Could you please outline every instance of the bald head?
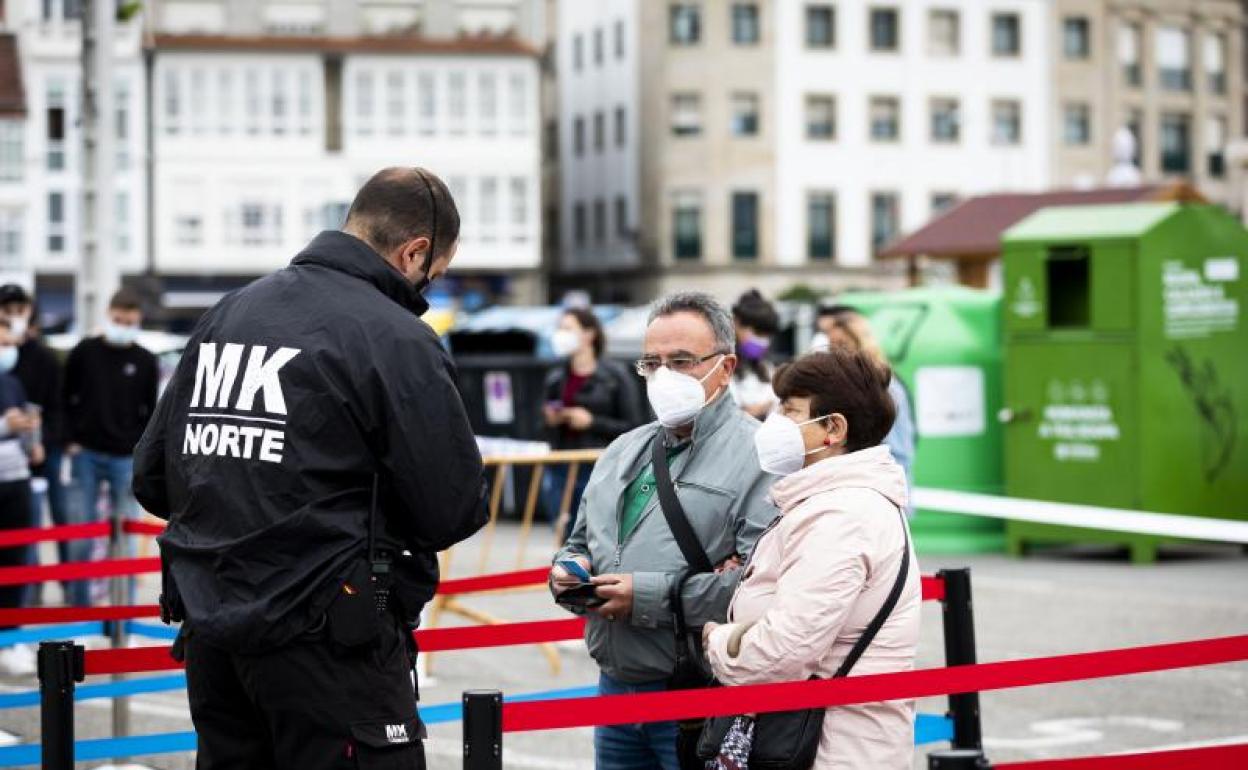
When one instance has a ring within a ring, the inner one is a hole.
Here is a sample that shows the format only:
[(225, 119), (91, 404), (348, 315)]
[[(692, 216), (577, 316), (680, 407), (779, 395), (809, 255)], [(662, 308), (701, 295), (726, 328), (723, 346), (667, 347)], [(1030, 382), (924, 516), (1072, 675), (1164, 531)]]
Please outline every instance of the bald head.
[(367, 242), (377, 252), (415, 283), (435, 278), (445, 272), (456, 249), (460, 226), (458, 210), (448, 188), (438, 176), (422, 168), (410, 167), (390, 167), (377, 172), (358, 192), (349, 211), (343, 230)]

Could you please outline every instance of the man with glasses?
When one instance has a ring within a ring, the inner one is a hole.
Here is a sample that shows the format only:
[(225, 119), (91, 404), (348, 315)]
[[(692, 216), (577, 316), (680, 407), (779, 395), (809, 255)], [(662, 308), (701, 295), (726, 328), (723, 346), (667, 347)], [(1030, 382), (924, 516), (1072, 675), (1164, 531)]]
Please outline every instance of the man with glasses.
[[(705, 293), (683, 292), (662, 299), (653, 307), (637, 372), (646, 380), (648, 398), (658, 420), (624, 435), (612, 443), (596, 465), (584, 494), (576, 527), (553, 567), (550, 581), (557, 600), (582, 581), (558, 563), (575, 560), (592, 578), (594, 596), (584, 603), (589, 620), (585, 641), (601, 669), (601, 695), (665, 691), (677, 665), (674, 599), (680, 602), (688, 632), (697, 634), (706, 622), (721, 622), (753, 543), (777, 513), (767, 497), (769, 479), (759, 468), (752, 437), (759, 423), (736, 407), (727, 390), (736, 364), (734, 322), (725, 308)], [(594, 732), (597, 770), (678, 770), (676, 723), (653, 723), (600, 727)], [(714, 571), (698, 572), (688, 563), (661, 507), (652, 458), (656, 440), (667, 463), (680, 506)]]

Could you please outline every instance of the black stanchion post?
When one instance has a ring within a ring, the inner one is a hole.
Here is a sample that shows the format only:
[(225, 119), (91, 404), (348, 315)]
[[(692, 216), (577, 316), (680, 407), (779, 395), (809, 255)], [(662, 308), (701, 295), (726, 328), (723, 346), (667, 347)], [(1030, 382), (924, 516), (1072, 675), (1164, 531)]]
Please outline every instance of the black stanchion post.
[(991, 770), (991, 766), (980, 749), (953, 749), (933, 752), (928, 755), (928, 770)]
[[(119, 506), (113, 505), (110, 512), (110, 532), (108, 553), (111, 560), (125, 559), (129, 554), (125, 538), (123, 513)], [(132, 576), (113, 576), (109, 582), (110, 601), (114, 607), (133, 604), (134, 585)], [(130, 703), (128, 697), (117, 697), (113, 699), (112, 714), (113, 737), (123, 737), (130, 735)], [(112, 649), (121, 649), (128, 645), (126, 621), (120, 619), (111, 622), (107, 627)], [(111, 677), (115, 683), (126, 680), (126, 675), (118, 674)], [(117, 764), (125, 764), (124, 760), (119, 759)]]
[[(943, 602), (943, 626), (946, 666), (972, 665), (977, 662), (969, 568), (941, 570), (937, 575), (943, 579), (945, 586), (945, 598)], [(952, 745), (954, 749), (982, 750), (982, 735), (978, 692), (949, 695), (949, 711), (953, 722), (954, 734)]]
[(477, 690), (464, 692), (462, 726), (463, 730), (464, 770), (502, 770), (502, 693), (498, 691)]
[(42, 770), (74, 770), (74, 699), (75, 683), (84, 679), (84, 648), (69, 641), (41, 642), (38, 653), (38, 672), (41, 700), (41, 730)]

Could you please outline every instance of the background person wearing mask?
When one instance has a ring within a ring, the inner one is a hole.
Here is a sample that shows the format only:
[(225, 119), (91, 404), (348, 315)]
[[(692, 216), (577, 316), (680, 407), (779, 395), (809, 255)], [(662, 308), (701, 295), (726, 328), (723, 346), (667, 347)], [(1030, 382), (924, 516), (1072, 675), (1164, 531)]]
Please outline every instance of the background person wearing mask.
[[(550, 442), (556, 450), (598, 449), (604, 447), (620, 435), (640, 425), (644, 419), (638, 393), (632, 382), (633, 375), (618, 363), (604, 358), (605, 338), (600, 321), (589, 308), (572, 308), (565, 311), (552, 338), (554, 354), (567, 359), (564, 364), (551, 370), (546, 379), (544, 390), (544, 420), (550, 431)], [(551, 516), (559, 514), (569, 471), (567, 465), (548, 466), (544, 481), (546, 510)], [(593, 467), (581, 465), (571, 502), (565, 537), (573, 528), (583, 492)]]
[[(123, 288), (110, 299), (104, 335), (83, 339), (70, 353), (66, 362), (64, 396), (73, 476), (80, 498), (72, 513), (79, 523), (96, 522), (100, 517), (98, 502), (101, 487), (107, 482), (112, 511), (125, 520), (138, 515), (131, 491), (134, 449), (155, 409), (159, 384), (159, 368), (156, 356), (136, 343), (142, 319), (140, 298), (133, 292)], [(75, 581), (70, 588), (70, 603), (77, 606), (91, 605), (91, 581)], [(77, 540), (69, 546), (71, 561), (90, 560), (95, 540)]]
[[(865, 353), (881, 367), (891, 370), (890, 363), (874, 335), (867, 319), (853, 308), (841, 304), (819, 309), (817, 321), (818, 331), (811, 346), (813, 351), (825, 350), (830, 346), (842, 346), (851, 350)], [(907, 388), (894, 374), (889, 381), (888, 390), (895, 407), (895, 421), (884, 440), (895, 460), (903, 467), (907, 482), (907, 497), (913, 486), (913, 468), (917, 436), (911, 401)], [(908, 507), (907, 514), (914, 510)]]
[[(769, 481), (759, 467), (751, 439), (758, 424), (736, 407), (726, 392), (736, 363), (732, 318), (718, 302), (704, 293), (682, 291), (657, 301), (651, 312), (637, 372), (646, 379), (648, 399), (658, 419), (613, 441), (596, 465), (583, 499), (581, 513), (570, 539), (554, 561), (576, 560), (591, 576), (602, 605), (591, 610), (585, 638), (590, 652), (602, 671), (598, 691), (604, 695), (664, 691), (677, 663), (671, 596), (689, 567), (660, 507), (652, 458), (655, 441), (662, 442), (677, 498), (715, 572), (695, 574), (684, 581), (679, 597), (688, 627), (696, 633), (705, 622), (722, 621), (739, 576), (738, 561), (748, 556), (757, 537), (776, 513), (765, 492)], [(598, 770), (678, 770), (676, 722), (600, 727), (595, 729), (595, 765)], [(579, 582), (558, 564), (551, 571), (552, 590), (556, 596)]]
[[(759, 540), (731, 604), (729, 625), (708, 624), (703, 631), (706, 650), (717, 679), (725, 685), (745, 685), (832, 677), (894, 588), (907, 555), (906, 573), (898, 601), (851, 671), (850, 676), (912, 670), (920, 625), (920, 573), (900, 510), (907, 504), (904, 473), (880, 442), (892, 423), (893, 407), (887, 388), (890, 373), (865, 354), (836, 347), (829, 352), (813, 353), (778, 371), (774, 382), (782, 406), (759, 430), (754, 440), (763, 470), (780, 477), (770, 491), (782, 515)], [(912, 766), (914, 701), (894, 701), (828, 709), (814, 769), (820, 770), (905, 770)]]
[[(29, 527), (31, 507), (30, 465), (41, 463), (43, 450), (37, 439), (40, 420), (38, 414), (27, 410), (27, 395), (19, 380), (11, 374), (18, 360), (18, 341), (12, 333), (8, 319), (0, 316), (0, 433), (0, 529), (23, 529)], [(36, 667), (36, 655), (29, 645), (17, 644), (0, 649), (0, 669), (15, 675), (32, 674)], [(0, 608), (12, 609), (23, 605), (25, 585), (0, 586)], [(0, 548), (0, 567), (20, 566), (28, 562), (28, 549), (24, 547)]]
[(756, 290), (750, 290), (741, 296), (732, 308), (736, 337), (736, 350), (740, 363), (734, 373), (731, 385), (731, 394), (738, 406), (757, 419), (765, 419), (775, 406), (776, 399), (771, 387), (772, 367), (765, 359), (770, 349), (771, 339), (779, 330), (779, 318), (773, 305)]
[[(32, 494), (32, 526), (41, 526), (45, 498), (55, 526), (69, 525), (65, 488), (61, 481), (64, 438), (64, 412), (62, 398), (62, 367), (56, 356), (39, 338), (33, 300), (23, 287), (16, 284), (0, 285), (0, 313), (9, 321), (11, 336), (18, 346), (18, 360), (12, 373), (21, 383), (30, 402), (38, 406), (40, 412), (42, 442), (45, 452), (45, 461), (33, 469), (33, 475), (43, 480), (47, 492)], [(61, 563), (69, 561), (67, 543), (57, 543)], [(30, 563), (37, 563), (37, 547), (32, 547)], [(37, 592), (42, 584), (31, 586)]]

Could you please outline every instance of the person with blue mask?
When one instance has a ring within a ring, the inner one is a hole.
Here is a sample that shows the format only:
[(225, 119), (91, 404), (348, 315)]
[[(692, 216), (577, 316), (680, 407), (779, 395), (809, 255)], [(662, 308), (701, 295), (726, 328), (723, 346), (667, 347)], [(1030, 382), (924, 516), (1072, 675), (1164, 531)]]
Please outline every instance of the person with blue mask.
[[(142, 323), (141, 299), (133, 292), (123, 288), (110, 299), (104, 335), (85, 338), (70, 352), (65, 369), (64, 400), (67, 412), (68, 446), (73, 476), (80, 499), (71, 508), (71, 516), (79, 523), (95, 522), (101, 517), (98, 502), (101, 487), (107, 482), (112, 510), (125, 520), (137, 516), (136, 504), (130, 491), (133, 472), (133, 451), (155, 409), (159, 385), (159, 365), (155, 355), (136, 343)], [(89, 606), (92, 601), (90, 581), (79, 581), (70, 585), (68, 600), (74, 606)], [(68, 553), (71, 561), (91, 560), (94, 540), (73, 541)]]

